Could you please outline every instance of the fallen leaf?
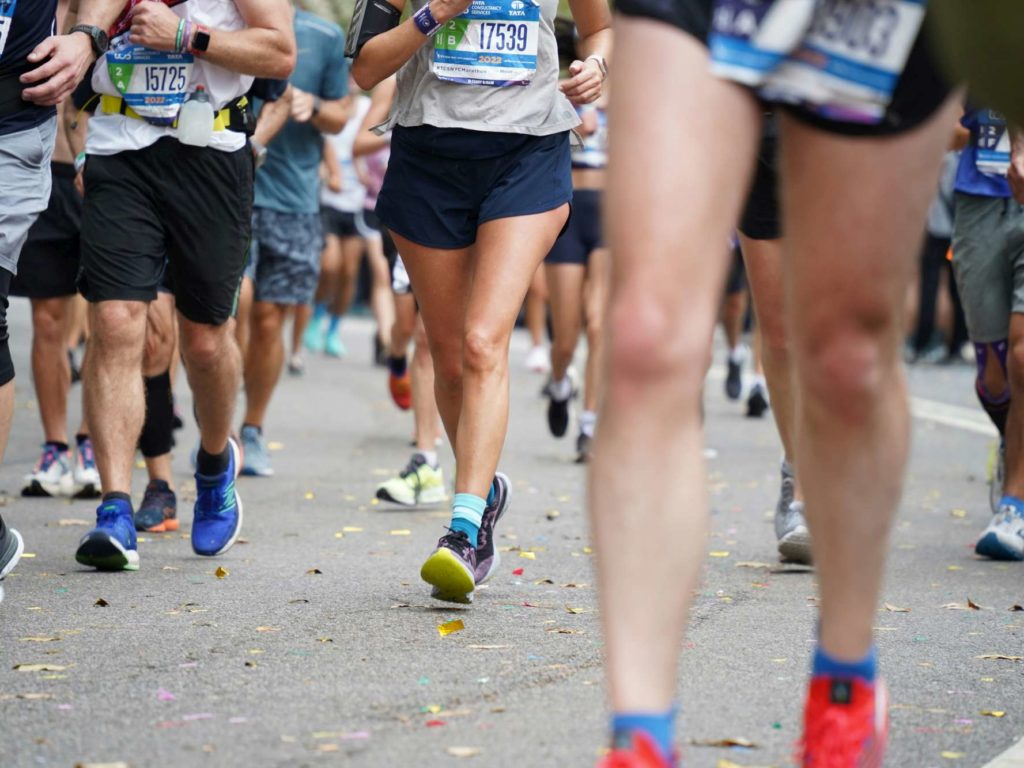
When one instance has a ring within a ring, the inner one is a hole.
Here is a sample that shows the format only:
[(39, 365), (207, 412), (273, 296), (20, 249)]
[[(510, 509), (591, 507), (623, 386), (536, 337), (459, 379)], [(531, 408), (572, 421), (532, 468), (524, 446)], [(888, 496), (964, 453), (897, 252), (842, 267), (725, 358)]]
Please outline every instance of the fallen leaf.
[(332, 643), (334, 642), (332, 638), (328, 637), (320, 637), (322, 638), (317, 638), (317, 642), (322, 643)]
[(269, 626), (258, 626), (256, 629), (257, 632), (275, 632), (280, 631), (280, 628)]
[(556, 519), (560, 516), (560, 512), (557, 510), (551, 510), (546, 513), (546, 517), (550, 522)]
[(584, 634), (586, 633), (582, 630), (567, 628), (550, 628), (545, 631), (551, 633), (564, 634), (568, 635), (577, 634)]
[(571, 614), (576, 615), (585, 613), (587, 609), (577, 607), (565, 606), (566, 611)]
[(35, 664), (16, 664), (13, 669), (20, 672), (63, 671), (68, 668), (65, 666), (41, 663)]
[(996, 718), (1002, 718), (1006, 715), (1006, 711), (994, 710), (984, 710), (980, 711), (981, 716), (986, 716)]
[(773, 567), (771, 564), (763, 562), (751, 561), (743, 561), (735, 564), (735, 567), (740, 568), (765, 569), (769, 569)]
[(460, 619), (458, 619), (438, 625), (437, 629), (441, 638), (465, 629), (464, 622)]
[(219, 566), (215, 571), (215, 575), (218, 579), (222, 579), (229, 575), (230, 571), (222, 566)]
[(1014, 604), (1010, 609), (1011, 612), (1024, 612), (1024, 606), (1023, 606), (1019, 604)]
[(316, 568), (312, 568), (306, 571), (307, 576), (308, 575), (322, 575), (322, 571), (320, 569)]
[(62, 527), (73, 526), (89, 526), (95, 524), (83, 519), (71, 518), (73, 519), (60, 519), (58, 522), (58, 526)]
[(482, 753), (481, 749), (476, 747), (456, 746), (451, 746), (446, 750), (449, 755), (460, 758), (467, 758), (476, 756)]
[(306, 599), (299, 598), (299, 599), (288, 600), (289, 604), (308, 604), (310, 601)]
[(1015, 662), (1024, 660), (1024, 657), (1020, 656), (999, 654), (985, 654), (974, 657), (977, 659), (986, 660), (996, 660), (1013, 661)]
[(535, 560), (537, 556), (532, 552), (520, 552), (519, 557), (524, 559)]
[(580, 584), (573, 583), (569, 582), (571, 583), (566, 583), (561, 585), (562, 588), (586, 588), (590, 586), (584, 583)]
[(94, 606), (99, 607), (109, 607), (109, 602), (102, 598), (98, 598), (94, 604)]
[(53, 642), (60, 641), (60, 637), (31, 636), (33, 637), (24, 637), (20, 639), (23, 642)]
[(976, 603), (970, 598), (968, 596), (967, 603), (968, 607), (973, 610), (986, 610), (988, 609)]
[(536, 585), (553, 585), (554, 581), (548, 578), (544, 578), (532, 582)]
[(742, 747), (740, 748), (755, 749), (759, 747), (756, 743), (744, 738), (736, 737), (734, 738), (712, 739), (704, 740), (690, 739), (688, 743), (694, 746), (722, 748)]
[(912, 612), (910, 608), (905, 608), (896, 606), (889, 603), (885, 603), (884, 606), (885, 610), (889, 612), (906, 613)]
[(43, 693), (20, 693), (15, 695), (15, 698), (26, 700), (48, 700), (53, 698), (53, 694)]

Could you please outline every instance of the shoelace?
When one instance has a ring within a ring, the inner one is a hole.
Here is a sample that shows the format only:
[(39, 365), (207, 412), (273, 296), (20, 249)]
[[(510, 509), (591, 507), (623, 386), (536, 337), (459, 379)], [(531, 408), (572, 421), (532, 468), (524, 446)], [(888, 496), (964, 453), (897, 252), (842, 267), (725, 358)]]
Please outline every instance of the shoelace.
[[(847, 768), (864, 765), (859, 759), (865, 756), (865, 743), (874, 737), (873, 729), (861, 710), (849, 707), (833, 706), (828, 707), (823, 714), (813, 719), (803, 740), (798, 746), (797, 763), (809, 768)], [(805, 755), (810, 757), (810, 761), (805, 763)], [(811, 751), (807, 751), (808, 745), (813, 745)]]
[(442, 536), (438, 546), (444, 545), (457, 551), (464, 556), (470, 551), (474, 549), (467, 535), (464, 531), (459, 531), (449, 528), (447, 533)]
[(202, 483), (197, 482), (197, 501), (195, 515), (200, 518), (214, 517), (223, 514), (230, 505), (230, 500), (234, 493), (234, 480), (229, 481), (226, 486), (222, 486), (218, 480), (213, 480)]
[(97, 521), (99, 526), (105, 526), (117, 524), (121, 516), (118, 507), (113, 505), (108, 506), (104, 505), (99, 508), (97, 512)]

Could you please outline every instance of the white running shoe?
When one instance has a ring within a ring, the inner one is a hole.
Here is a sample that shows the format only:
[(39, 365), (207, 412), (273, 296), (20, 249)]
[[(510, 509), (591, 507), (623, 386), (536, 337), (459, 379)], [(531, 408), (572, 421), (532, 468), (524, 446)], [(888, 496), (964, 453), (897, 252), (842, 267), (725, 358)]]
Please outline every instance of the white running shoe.
[(61, 450), (52, 444), (45, 444), (40, 458), (32, 471), (24, 479), (25, 484), (22, 490), (22, 495), (29, 497), (55, 497), (62, 496), (71, 497), (74, 491), (74, 481), (71, 465), (71, 455), (69, 449)]
[(525, 361), (525, 365), (528, 371), (540, 374), (545, 374), (550, 372), (550, 356), (547, 348), (542, 345), (532, 346), (527, 355)]

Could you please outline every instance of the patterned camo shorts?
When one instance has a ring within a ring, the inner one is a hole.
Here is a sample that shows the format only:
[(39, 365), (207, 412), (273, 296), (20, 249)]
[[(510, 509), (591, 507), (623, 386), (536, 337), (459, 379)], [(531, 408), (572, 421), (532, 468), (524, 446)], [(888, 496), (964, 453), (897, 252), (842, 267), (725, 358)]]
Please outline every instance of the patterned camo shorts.
[(318, 282), (323, 241), (320, 213), (308, 214), (284, 213), (267, 209), (255, 208), (253, 215), (253, 237), (246, 276), (255, 282), (255, 300), (280, 304), (294, 305), (312, 303)]

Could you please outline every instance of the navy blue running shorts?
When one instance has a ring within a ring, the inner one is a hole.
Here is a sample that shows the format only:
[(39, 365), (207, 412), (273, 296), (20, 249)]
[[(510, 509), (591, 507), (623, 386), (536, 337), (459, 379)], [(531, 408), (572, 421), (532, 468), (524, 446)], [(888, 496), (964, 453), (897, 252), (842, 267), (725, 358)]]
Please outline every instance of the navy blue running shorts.
[(424, 125), (415, 127), (397, 126), (393, 131), (390, 161), (375, 210), (382, 224), (397, 235), (428, 248), (459, 249), (474, 245), (480, 225), (492, 220), (540, 213), (558, 208), (572, 200), (570, 137), (569, 131), (545, 136), (484, 132)]
[(588, 264), (591, 253), (603, 246), (601, 213), (602, 195), (600, 190), (592, 189), (583, 189), (574, 191), (572, 206), (572, 214), (564, 230), (546, 258), (546, 264), (574, 264), (584, 266)]

